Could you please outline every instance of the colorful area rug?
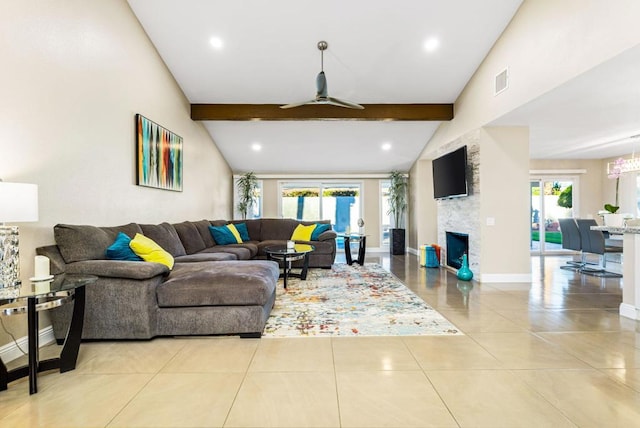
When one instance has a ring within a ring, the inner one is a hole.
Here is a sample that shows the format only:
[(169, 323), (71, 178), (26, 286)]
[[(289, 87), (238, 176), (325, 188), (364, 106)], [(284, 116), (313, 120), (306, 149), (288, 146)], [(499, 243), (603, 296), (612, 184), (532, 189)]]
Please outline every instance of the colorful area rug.
[(363, 266), (342, 264), (334, 264), (332, 269), (310, 269), (306, 281), (292, 278), (288, 280), (288, 290), (283, 289), (282, 280), (279, 281), (275, 305), (266, 325), (263, 337), (338, 336), (458, 335), (462, 332), (410, 290), (394, 276), (377, 264), (367, 264)]

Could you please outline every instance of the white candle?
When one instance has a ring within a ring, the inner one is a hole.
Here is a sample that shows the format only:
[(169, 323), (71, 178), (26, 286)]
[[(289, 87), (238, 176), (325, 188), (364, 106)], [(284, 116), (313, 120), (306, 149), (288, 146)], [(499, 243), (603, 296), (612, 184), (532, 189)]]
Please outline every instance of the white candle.
[(33, 284), (34, 286), (34, 292), (37, 294), (43, 294), (51, 292), (50, 287), (51, 281), (40, 281), (42, 282), (37, 282)]
[(35, 258), (34, 278), (44, 278), (50, 276), (50, 259), (45, 256), (38, 255)]

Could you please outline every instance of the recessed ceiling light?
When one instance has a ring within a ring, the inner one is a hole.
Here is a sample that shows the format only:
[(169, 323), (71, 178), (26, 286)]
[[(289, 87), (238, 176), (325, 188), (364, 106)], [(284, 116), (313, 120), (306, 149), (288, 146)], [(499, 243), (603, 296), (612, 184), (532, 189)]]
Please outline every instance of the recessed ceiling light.
[(261, 151), (262, 147), (260, 143), (253, 143), (251, 146), (251, 148), (252, 150), (258, 152), (256, 151)]
[(426, 39), (423, 45), (424, 49), (428, 52), (432, 52), (436, 50), (439, 46), (440, 43), (438, 39), (434, 37), (433, 37)]
[(215, 37), (211, 37), (209, 41), (213, 48), (218, 50), (223, 48), (223, 42), (221, 38), (217, 37), (213, 36)]
[(391, 150), (392, 146), (391, 143), (384, 143), (385, 144), (382, 144), (381, 148), (383, 149), (381, 150), (387, 151)]

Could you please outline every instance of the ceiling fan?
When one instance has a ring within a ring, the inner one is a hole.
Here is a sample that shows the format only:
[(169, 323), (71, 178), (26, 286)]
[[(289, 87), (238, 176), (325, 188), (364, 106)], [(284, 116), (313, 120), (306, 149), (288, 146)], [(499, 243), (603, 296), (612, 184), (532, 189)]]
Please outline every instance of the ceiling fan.
[(318, 48), (321, 52), (321, 71), (317, 76), (316, 80), (317, 92), (315, 99), (303, 102), (284, 105), (279, 108), (285, 109), (297, 107), (305, 105), (330, 105), (347, 108), (356, 109), (365, 109), (362, 105), (339, 99), (328, 96), (327, 82), (323, 68), (323, 53), (328, 47), (328, 43), (325, 41), (319, 41), (317, 45)]

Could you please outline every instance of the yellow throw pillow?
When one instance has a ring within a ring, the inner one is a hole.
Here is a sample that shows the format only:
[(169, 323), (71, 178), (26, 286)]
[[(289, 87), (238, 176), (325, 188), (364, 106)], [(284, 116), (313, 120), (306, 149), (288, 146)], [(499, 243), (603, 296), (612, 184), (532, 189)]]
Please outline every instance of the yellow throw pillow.
[(236, 239), (237, 243), (243, 243), (243, 241), (238, 230), (237, 229), (234, 224), (227, 224), (226, 226), (234, 237)]
[(294, 231), (291, 237), (291, 240), (296, 241), (311, 241), (311, 236), (313, 232), (316, 227), (316, 224), (311, 224), (313, 225), (306, 226), (299, 224)]
[(144, 261), (151, 262), (161, 263), (172, 269), (174, 265), (174, 260), (173, 256), (160, 247), (156, 242), (145, 236), (139, 233), (138, 232), (129, 244), (129, 245), (133, 252), (143, 259)]

